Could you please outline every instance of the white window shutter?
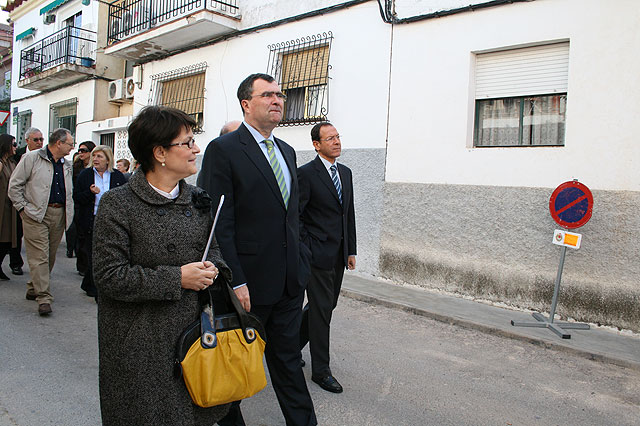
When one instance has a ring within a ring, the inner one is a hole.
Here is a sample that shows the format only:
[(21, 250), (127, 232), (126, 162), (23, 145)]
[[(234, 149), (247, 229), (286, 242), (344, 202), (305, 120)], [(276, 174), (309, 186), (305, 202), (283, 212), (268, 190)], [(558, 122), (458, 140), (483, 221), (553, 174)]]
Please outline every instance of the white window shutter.
[(517, 96), (540, 95), (567, 92), (568, 84), (569, 42), (553, 44), (478, 54), (476, 58), (476, 99), (500, 98)]

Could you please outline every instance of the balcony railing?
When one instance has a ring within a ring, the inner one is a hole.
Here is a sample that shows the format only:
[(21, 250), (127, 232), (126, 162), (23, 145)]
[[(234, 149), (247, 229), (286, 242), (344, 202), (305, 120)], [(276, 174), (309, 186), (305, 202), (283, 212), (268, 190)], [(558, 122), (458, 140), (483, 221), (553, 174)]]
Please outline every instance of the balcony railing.
[(20, 80), (32, 77), (42, 72), (62, 64), (72, 64), (87, 67), (91, 67), (95, 64), (96, 46), (96, 33), (91, 31), (75, 27), (69, 26), (30, 46), (21, 51), (20, 72)]
[(223, 1), (213, 0), (122, 0), (111, 3), (109, 7), (108, 24), (108, 45), (112, 44), (163, 24), (171, 22), (201, 10), (208, 10), (220, 12), (234, 17), (238, 12), (237, 0), (227, 0)]

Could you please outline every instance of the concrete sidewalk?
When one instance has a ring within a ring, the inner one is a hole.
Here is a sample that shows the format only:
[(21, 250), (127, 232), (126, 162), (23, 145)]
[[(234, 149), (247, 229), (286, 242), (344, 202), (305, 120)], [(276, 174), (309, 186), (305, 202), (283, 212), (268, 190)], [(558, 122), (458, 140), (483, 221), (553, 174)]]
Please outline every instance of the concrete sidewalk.
[(607, 328), (591, 325), (591, 330), (567, 330), (571, 335), (571, 339), (563, 339), (547, 328), (515, 327), (511, 325), (511, 321), (536, 321), (529, 312), (508, 309), (459, 297), (443, 294), (413, 286), (395, 285), (379, 279), (360, 276), (352, 273), (346, 273), (342, 288), (342, 295), (348, 297), (367, 302), (397, 308), (440, 321), (474, 329), (501, 336), (528, 342), (552, 349), (566, 352), (591, 359), (640, 370), (640, 335), (628, 333), (620, 333)]

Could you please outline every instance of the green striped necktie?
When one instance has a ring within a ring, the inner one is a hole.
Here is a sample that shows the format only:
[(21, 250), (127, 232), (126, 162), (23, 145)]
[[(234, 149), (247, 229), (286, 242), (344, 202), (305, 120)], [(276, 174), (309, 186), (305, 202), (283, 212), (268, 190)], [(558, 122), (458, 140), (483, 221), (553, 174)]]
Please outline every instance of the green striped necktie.
[(276, 178), (277, 183), (280, 189), (284, 202), (285, 206), (288, 206), (289, 196), (289, 192), (287, 188), (284, 175), (279, 162), (276, 157), (273, 142), (269, 140), (265, 140), (268, 155), (270, 164)]

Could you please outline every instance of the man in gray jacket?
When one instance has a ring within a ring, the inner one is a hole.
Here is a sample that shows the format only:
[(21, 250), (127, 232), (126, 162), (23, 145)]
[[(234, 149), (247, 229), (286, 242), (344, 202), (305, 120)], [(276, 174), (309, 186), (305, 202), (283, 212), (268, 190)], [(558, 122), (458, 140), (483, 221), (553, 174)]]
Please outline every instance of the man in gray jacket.
[(75, 145), (73, 137), (68, 129), (55, 129), (49, 138), (48, 145), (37, 150), (26, 153), (16, 167), (10, 179), (8, 194), (23, 222), (24, 240), (31, 278), (27, 285), (26, 299), (38, 301), (38, 313), (43, 316), (50, 314), (53, 297), (50, 291), (50, 274), (55, 262), (56, 252), (64, 231), (72, 221), (74, 212), (72, 196), (72, 161), (65, 161), (64, 157), (69, 154)]

